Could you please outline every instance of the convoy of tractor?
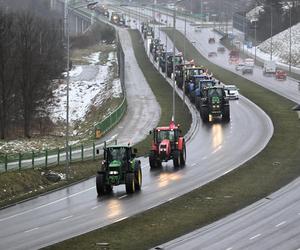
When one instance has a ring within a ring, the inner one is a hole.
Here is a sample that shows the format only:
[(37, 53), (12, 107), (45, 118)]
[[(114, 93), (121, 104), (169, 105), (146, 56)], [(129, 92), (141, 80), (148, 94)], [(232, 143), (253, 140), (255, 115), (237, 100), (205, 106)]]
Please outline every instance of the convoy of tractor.
[[(230, 120), (230, 106), (229, 102), (230, 90), (226, 89), (224, 85), (210, 74), (206, 68), (202, 66), (195, 65), (194, 61), (185, 61), (181, 53), (174, 54), (165, 50), (165, 47), (160, 40), (154, 37), (154, 28), (147, 22), (141, 24), (141, 29), (142, 37), (148, 41), (150, 40), (148, 49), (159, 68), (169, 78), (175, 77), (177, 87), (181, 89), (199, 111), (203, 123), (220, 122), (228, 123)], [(96, 188), (99, 196), (111, 193), (114, 186), (125, 184), (125, 190), (129, 195), (141, 189), (142, 183), (141, 161), (136, 159), (137, 150), (128, 145), (119, 145), (118, 144), (103, 147), (103, 160), (96, 177)], [(186, 144), (179, 125), (172, 119), (169, 125), (157, 127), (149, 132), (153, 136), (149, 156), (149, 161), (150, 169), (161, 168), (163, 162), (172, 161), (175, 169), (184, 168), (186, 161)], [(116, 25), (125, 25), (125, 20), (122, 13), (112, 12), (110, 16), (110, 21)], [(106, 10), (102, 5), (94, 9), (99, 14), (107, 16)], [(208, 43), (215, 43), (215, 38), (210, 38)], [(236, 61), (235, 56), (233, 52), (232, 61)]]

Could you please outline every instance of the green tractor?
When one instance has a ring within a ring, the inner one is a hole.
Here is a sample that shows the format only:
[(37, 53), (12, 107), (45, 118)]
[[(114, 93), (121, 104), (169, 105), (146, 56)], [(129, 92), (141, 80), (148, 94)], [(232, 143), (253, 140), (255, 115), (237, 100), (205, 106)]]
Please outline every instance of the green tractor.
[(216, 119), (219, 119), (226, 123), (230, 121), (230, 110), (229, 101), (228, 97), (226, 97), (225, 91), (223, 86), (213, 86), (209, 87), (202, 88), (202, 92), (199, 105), (201, 118), (205, 123), (213, 121)]
[(97, 173), (96, 180), (96, 186), (97, 192), (99, 196), (107, 194), (112, 192), (113, 186), (117, 186), (123, 184), (125, 184), (127, 194), (130, 194), (140, 190), (142, 185), (142, 175), (141, 164), (140, 160), (135, 159), (136, 157), (137, 149), (132, 150), (132, 146), (118, 145), (106, 146), (105, 144), (104, 149), (104, 159), (102, 162), (100, 169)]

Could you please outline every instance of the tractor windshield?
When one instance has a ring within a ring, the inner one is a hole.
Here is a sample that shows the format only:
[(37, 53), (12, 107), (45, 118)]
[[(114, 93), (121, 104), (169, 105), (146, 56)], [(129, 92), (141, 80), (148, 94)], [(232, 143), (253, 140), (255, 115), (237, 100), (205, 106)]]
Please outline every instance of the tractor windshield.
[(160, 142), (165, 139), (172, 141), (176, 140), (175, 139), (175, 131), (173, 130), (161, 130), (157, 132), (157, 141)]
[(222, 97), (222, 89), (218, 88), (217, 89), (213, 88), (209, 89), (208, 90), (208, 97), (213, 99), (217, 97), (217, 98)]
[(107, 151), (107, 158), (109, 162), (116, 160), (121, 161), (125, 159), (126, 159), (126, 148), (120, 147), (116, 148), (108, 148)]

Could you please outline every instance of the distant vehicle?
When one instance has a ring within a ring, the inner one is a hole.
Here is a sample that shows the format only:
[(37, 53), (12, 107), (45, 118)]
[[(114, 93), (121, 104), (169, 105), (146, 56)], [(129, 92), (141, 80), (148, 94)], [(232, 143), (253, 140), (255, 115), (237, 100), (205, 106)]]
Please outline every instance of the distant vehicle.
[(240, 59), (239, 52), (238, 50), (231, 50), (229, 54), (229, 63), (232, 64), (238, 64)]
[(225, 85), (224, 88), (226, 96), (227, 97), (230, 99), (234, 99), (233, 100), (239, 99), (239, 89), (234, 85)]
[(208, 43), (210, 44), (214, 44), (215, 42), (215, 38), (211, 37), (208, 39)]
[(267, 76), (274, 75), (276, 72), (276, 65), (275, 61), (266, 61), (264, 62), (263, 71), (263, 75)]
[(251, 66), (245, 65), (242, 69), (241, 71), (243, 75), (246, 74), (253, 74), (253, 67)]
[(276, 70), (275, 76), (276, 80), (286, 80), (287, 78), (287, 72), (286, 72), (283, 70)]
[(208, 57), (216, 57), (217, 55), (217, 53), (215, 52), (209, 52), (208, 55)]
[(254, 67), (254, 59), (250, 58), (246, 58), (244, 61), (244, 63), (247, 67), (248, 66)]
[(217, 48), (217, 52), (224, 53), (225, 51), (225, 47), (221, 46)]
[(241, 71), (245, 66), (244, 62), (242, 62), (240, 63), (235, 66), (235, 70), (237, 71)]
[(201, 32), (201, 27), (199, 26), (195, 26), (194, 31), (197, 32)]
[(104, 6), (106, 5), (96, 5), (94, 9), (95, 11), (98, 15), (102, 15), (108, 17), (109, 15), (108, 9)]

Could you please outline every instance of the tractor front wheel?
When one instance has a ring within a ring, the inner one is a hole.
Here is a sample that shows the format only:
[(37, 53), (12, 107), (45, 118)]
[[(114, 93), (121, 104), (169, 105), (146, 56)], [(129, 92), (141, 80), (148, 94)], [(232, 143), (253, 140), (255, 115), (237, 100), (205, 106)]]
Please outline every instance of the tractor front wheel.
[(103, 195), (105, 195), (105, 190), (106, 192), (105, 185), (105, 175), (103, 174), (97, 174), (96, 179), (96, 187), (98, 195), (98, 196)]
[(228, 123), (230, 120), (230, 111), (229, 106), (227, 107), (225, 107), (223, 113), (222, 118), (224, 122)]
[(142, 182), (142, 171), (140, 165), (137, 170), (136, 170), (134, 174), (135, 174), (135, 190), (137, 190), (137, 191), (141, 190)]
[(158, 160), (154, 151), (151, 151), (149, 155), (149, 164), (151, 169), (157, 168), (161, 166), (161, 162)]
[(174, 168), (178, 168), (180, 165), (180, 154), (178, 150), (175, 150), (173, 156), (173, 162)]
[(125, 182), (126, 190), (127, 194), (130, 194), (135, 192), (135, 177), (134, 173), (130, 173), (130, 172), (126, 174), (125, 178)]
[(184, 167), (185, 166), (186, 158), (186, 148), (184, 143), (182, 151), (180, 153), (180, 163), (181, 167)]

